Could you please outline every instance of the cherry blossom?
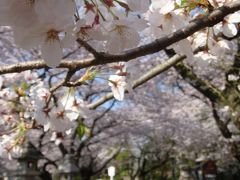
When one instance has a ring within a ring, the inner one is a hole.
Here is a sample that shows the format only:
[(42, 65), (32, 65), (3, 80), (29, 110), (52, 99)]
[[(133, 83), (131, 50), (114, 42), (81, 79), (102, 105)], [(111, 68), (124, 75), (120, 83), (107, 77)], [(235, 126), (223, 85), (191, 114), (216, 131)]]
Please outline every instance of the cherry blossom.
[(120, 100), (118, 101), (122, 101), (124, 98), (124, 94), (126, 86), (125, 77), (123, 76), (115, 75), (111, 75), (109, 78), (109, 85), (111, 88), (115, 99)]
[(69, 90), (69, 94), (68, 92), (62, 99), (60, 99), (61, 106), (64, 107), (65, 111), (65, 114), (67, 118), (71, 121), (77, 120), (77, 118), (81, 116), (82, 117), (86, 116), (85, 110), (86, 110), (84, 103), (81, 99), (75, 97), (73, 93), (75, 93), (70, 91), (72, 90)]
[[(21, 1), (20, 2), (12, 1), (8, 2), (2, 1), (2, 8), (3, 6), (5, 11), (3, 19), (5, 18), (9, 25), (13, 26), (15, 38), (16, 43), (20, 46), (26, 49), (34, 48), (39, 45), (41, 46), (42, 56), (50, 67), (56, 67), (59, 63), (62, 58), (62, 48), (66, 47), (65, 40), (64, 38), (70, 37), (70, 32), (66, 32), (67, 27), (71, 26), (74, 22), (73, 16), (74, 16), (75, 5), (73, 1), (68, 1), (64, 0), (60, 1), (51, 0), (49, 1), (31, 1), (27, 2)], [(60, 37), (60, 33), (64, 34), (65, 32), (65, 37)], [(58, 21), (55, 20), (58, 19)]]
[(238, 11), (239, 12), (235, 12), (235, 13), (230, 15), (225, 18), (224, 17), (223, 26), (223, 30), (222, 30), (224, 35), (228, 37), (233, 37), (237, 34), (238, 30), (236, 26), (237, 25), (235, 24), (240, 22), (240, 12)]
[[(112, 24), (106, 24), (106, 26), (105, 26), (108, 30), (108, 37), (106, 46), (107, 50), (111, 53), (117, 54), (122, 52), (123, 50), (132, 48), (136, 46), (140, 43), (140, 36), (138, 32), (136, 31), (141, 30), (142, 30), (144, 25), (144, 21), (140, 20), (135, 18), (136, 19), (125, 19), (115, 20), (110, 23)], [(117, 41), (118, 43), (115, 42)]]

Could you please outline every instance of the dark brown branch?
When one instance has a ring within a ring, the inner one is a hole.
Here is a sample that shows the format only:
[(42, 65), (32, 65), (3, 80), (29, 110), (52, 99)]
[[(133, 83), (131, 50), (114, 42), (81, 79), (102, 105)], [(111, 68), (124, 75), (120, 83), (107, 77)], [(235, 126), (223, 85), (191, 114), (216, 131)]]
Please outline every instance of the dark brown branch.
[(97, 117), (93, 120), (93, 124), (91, 126), (90, 131), (91, 136), (92, 135), (98, 121), (105, 116), (108, 112), (112, 110), (113, 106), (114, 106), (116, 101), (113, 101), (111, 105), (99, 116)]
[(100, 57), (100, 53), (98, 52), (91, 46), (86, 42), (83, 40), (79, 38), (77, 40), (78, 44), (83, 46), (88, 52), (92, 53), (95, 58), (98, 58), (99, 55)]

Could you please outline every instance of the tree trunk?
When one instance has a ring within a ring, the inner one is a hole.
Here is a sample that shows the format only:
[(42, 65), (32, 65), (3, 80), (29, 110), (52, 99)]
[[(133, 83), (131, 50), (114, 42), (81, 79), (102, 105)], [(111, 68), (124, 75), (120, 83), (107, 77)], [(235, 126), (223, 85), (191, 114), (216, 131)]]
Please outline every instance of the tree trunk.
[(82, 177), (79, 179), (84, 180), (91, 180), (92, 174), (93, 176), (92, 171), (90, 171), (86, 169), (80, 173), (80, 177)]
[(85, 175), (81, 175), (81, 180), (91, 180), (91, 175), (83, 174)]
[(138, 178), (140, 180), (145, 180), (146, 178), (144, 177), (146, 177), (144, 173), (143, 173), (139, 175)]

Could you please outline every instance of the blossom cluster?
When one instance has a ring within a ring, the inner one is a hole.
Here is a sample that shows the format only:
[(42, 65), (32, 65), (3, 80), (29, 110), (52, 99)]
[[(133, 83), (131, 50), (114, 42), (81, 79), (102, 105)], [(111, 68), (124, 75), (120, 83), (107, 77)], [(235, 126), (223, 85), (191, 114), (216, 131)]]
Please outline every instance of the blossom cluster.
[[(94, 40), (98, 42), (95, 46), (98, 51), (104, 50), (110, 53), (121, 53), (126, 49), (130, 49), (138, 46), (141, 41), (142, 34), (149, 35), (158, 38), (171, 33), (188, 24), (192, 19), (200, 17), (208, 12), (210, 6), (215, 8), (235, 1), (237, 0), (210, 0), (212, 1), (202, 0), (187, 1), (179, 0), (153, 0), (150, 4), (150, 1), (142, 0), (137, 1), (131, 0), (101, 0), (97, 1), (83, 0), (22, 0), (18, 1), (10, 0), (2, 0), (0, 3), (0, 25), (5, 26), (11, 26), (14, 32), (14, 36), (16, 44), (25, 49), (30, 49), (36, 47), (41, 47), (42, 57), (50, 67), (57, 67), (63, 57), (62, 52), (63, 48), (68, 48), (74, 45), (75, 39), (80, 38), (91, 41)], [(229, 37), (234, 37), (237, 33), (236, 23), (239, 23), (239, 11), (226, 17), (223, 22), (214, 27), (214, 36), (220, 32)], [(193, 59), (191, 44), (188, 40), (182, 40), (173, 46), (176, 52), (188, 55), (189, 59)]]
[(0, 137), (0, 156), (4, 157), (5, 156), (21, 154), (21, 146), (25, 139), (27, 138), (29, 130), (42, 127), (46, 131), (55, 132), (66, 134), (69, 134), (74, 126), (79, 117), (85, 117), (84, 104), (82, 100), (76, 97), (74, 89), (70, 88), (63, 88), (61, 91), (54, 94), (58, 101), (54, 101), (53, 95), (49, 90), (49, 88), (45, 82), (40, 79), (38, 73), (29, 71), (26, 71), (22, 73), (16, 73), (2, 76), (0, 80), (1, 84), (0, 97), (1, 106), (0, 104), (0, 126), (1, 130)]

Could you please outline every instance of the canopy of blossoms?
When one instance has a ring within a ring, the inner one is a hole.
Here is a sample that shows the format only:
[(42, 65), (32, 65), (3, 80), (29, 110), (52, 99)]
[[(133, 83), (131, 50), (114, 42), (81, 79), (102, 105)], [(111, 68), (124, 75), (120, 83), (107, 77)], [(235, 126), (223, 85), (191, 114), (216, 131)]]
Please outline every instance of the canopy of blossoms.
[[(155, 76), (151, 74), (144, 75), (135, 81), (131, 78), (131, 67), (128, 62), (140, 57), (158, 52), (164, 49), (173, 49), (179, 58), (185, 58), (190, 67), (203, 68), (220, 59), (228, 59), (236, 55), (236, 41), (229, 41), (238, 35), (240, 19), (240, 0), (150, 0), (38, 0), (0, 0), (0, 26), (6, 26), (11, 27), (16, 45), (25, 50), (37, 49), (41, 52), (40, 56), (43, 60), (21, 63), (4, 67), (0, 69), (1, 74), (21, 72), (27, 70), (47, 68), (67, 69), (66, 76), (60, 81), (56, 81), (56, 86), (51, 87), (36, 74), (29, 71), (18, 74), (1, 76), (1, 103), (4, 108), (0, 109), (2, 115), (0, 124), (4, 124), (4, 132), (0, 137), (0, 155), (5, 155), (14, 152), (22, 143), (28, 130), (41, 126), (46, 131), (53, 131), (71, 135), (74, 126), (80, 118), (89, 115), (89, 109), (94, 109), (113, 97), (119, 101), (123, 101), (125, 92), (134, 93), (133, 89)], [(108, 85), (113, 92), (97, 99), (94, 103), (85, 103), (76, 93), (75, 88), (85, 84), (94, 79), (98, 79)], [(77, 46), (82, 46), (91, 55), (81, 60), (64, 60), (64, 54), (67, 50)], [(8, 88), (9, 79), (19, 82), (23, 81), (26, 83), (20, 83), (14, 88)], [(180, 60), (172, 60), (162, 66), (158, 73), (170, 67), (171, 64)], [(77, 74), (83, 68), (85, 72), (73, 80), (72, 76)], [(109, 72), (106, 76), (104, 69), (108, 68)], [(13, 108), (8, 108), (10, 100)]]

